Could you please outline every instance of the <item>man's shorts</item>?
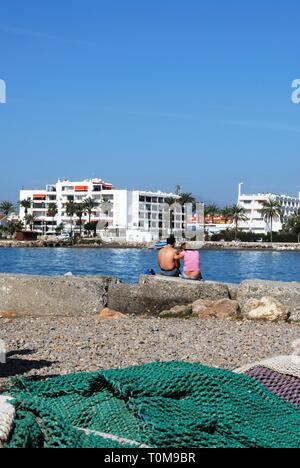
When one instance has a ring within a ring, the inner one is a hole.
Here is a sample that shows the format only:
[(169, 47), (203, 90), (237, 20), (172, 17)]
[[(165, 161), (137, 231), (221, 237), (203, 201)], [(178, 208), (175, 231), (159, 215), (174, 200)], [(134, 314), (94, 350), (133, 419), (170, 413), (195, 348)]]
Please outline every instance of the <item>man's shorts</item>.
[(179, 269), (175, 268), (175, 269), (168, 271), (164, 270), (160, 270), (160, 274), (164, 276), (171, 277), (178, 277), (180, 276), (180, 272)]

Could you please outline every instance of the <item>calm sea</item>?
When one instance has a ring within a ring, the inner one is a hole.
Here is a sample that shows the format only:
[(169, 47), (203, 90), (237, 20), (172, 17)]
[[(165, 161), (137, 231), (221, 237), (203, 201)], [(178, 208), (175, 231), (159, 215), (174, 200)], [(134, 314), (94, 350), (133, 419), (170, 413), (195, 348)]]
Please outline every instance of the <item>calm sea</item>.
[[(0, 248), (0, 273), (17, 273), (41, 275), (63, 275), (69, 271), (76, 275), (110, 275), (119, 277), (122, 281), (132, 283), (137, 282), (139, 275), (144, 273), (146, 269), (153, 268), (157, 270), (156, 251), (147, 249), (142, 250), (134, 249), (96, 249), (44, 248), (40, 249), (34, 248)], [(247, 279), (255, 278), (282, 281), (300, 281), (300, 252), (216, 251), (201, 251), (202, 272), (205, 279), (237, 283)]]

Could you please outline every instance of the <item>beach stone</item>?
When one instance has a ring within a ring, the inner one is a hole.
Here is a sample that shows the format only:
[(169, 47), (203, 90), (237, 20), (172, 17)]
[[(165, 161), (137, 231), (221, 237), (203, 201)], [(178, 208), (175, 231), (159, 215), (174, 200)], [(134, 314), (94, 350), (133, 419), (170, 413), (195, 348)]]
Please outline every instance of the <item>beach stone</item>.
[(187, 305), (199, 299), (210, 299), (215, 300), (225, 298), (229, 299), (229, 291), (227, 285), (220, 283), (211, 282), (189, 281), (176, 278), (168, 278), (157, 275), (155, 276), (141, 276), (138, 284), (133, 285), (120, 283), (110, 285), (108, 293), (108, 307), (126, 313), (132, 313), (138, 315), (145, 314), (157, 316), (163, 311), (167, 311), (176, 306), (183, 305)]
[(260, 299), (251, 299), (246, 302), (243, 307), (243, 317), (252, 320), (266, 320), (272, 322), (283, 320), (287, 320), (289, 316), (287, 309), (281, 302), (276, 299), (272, 297), (263, 297)]
[(159, 314), (159, 317), (164, 318), (186, 318), (191, 316), (192, 314), (192, 305), (187, 305), (189, 306), (176, 306), (167, 311), (164, 311)]
[(56, 277), (42, 276), (20, 275), (0, 274), (0, 302), (2, 310), (13, 311), (19, 316), (72, 316), (83, 317), (86, 315), (95, 315), (107, 305), (107, 298), (109, 285), (119, 282), (118, 278), (106, 277), (66, 277), (62, 276)]
[(112, 319), (117, 320), (122, 319), (126, 319), (129, 317), (119, 312), (108, 308), (105, 308), (99, 313), (98, 318), (99, 319)]
[(2, 318), (7, 319), (16, 317), (18, 315), (14, 312), (8, 311), (3, 311), (5, 312), (0, 312), (0, 318)]
[(258, 280), (249, 280), (242, 282), (238, 289), (237, 299), (240, 305), (243, 316), (245, 312), (245, 304), (251, 299), (260, 299), (264, 297), (270, 297), (277, 300), (286, 307), (291, 321), (300, 321), (300, 282), (281, 282)]
[(239, 306), (238, 302), (233, 300), (227, 299), (221, 299), (217, 301), (205, 300), (201, 300), (195, 301), (192, 305), (193, 317), (212, 317), (217, 318), (223, 320), (227, 319), (238, 318), (239, 314)]

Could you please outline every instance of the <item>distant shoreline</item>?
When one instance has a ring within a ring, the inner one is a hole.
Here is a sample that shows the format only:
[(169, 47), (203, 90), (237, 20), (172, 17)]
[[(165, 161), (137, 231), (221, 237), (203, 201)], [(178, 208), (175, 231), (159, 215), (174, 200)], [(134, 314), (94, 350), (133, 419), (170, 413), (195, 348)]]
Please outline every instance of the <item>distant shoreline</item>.
[[(26, 241), (4, 240), (0, 240), (0, 248), (59, 248), (82, 249), (141, 249), (149, 249), (153, 248), (153, 244), (136, 244), (119, 242), (121, 243), (97, 243), (97, 241), (88, 243), (76, 244), (72, 245), (63, 241), (62, 242), (50, 241)], [(201, 250), (212, 251), (257, 251), (286, 252), (284, 251), (300, 252), (300, 244), (276, 243), (251, 243), (211, 242), (205, 242), (201, 249)]]

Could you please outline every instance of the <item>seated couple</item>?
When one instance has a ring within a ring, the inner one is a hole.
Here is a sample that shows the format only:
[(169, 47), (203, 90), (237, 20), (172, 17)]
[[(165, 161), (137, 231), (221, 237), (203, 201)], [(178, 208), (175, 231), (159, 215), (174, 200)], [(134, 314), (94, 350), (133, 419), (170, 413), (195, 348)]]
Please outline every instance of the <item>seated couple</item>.
[[(176, 242), (175, 238), (172, 237), (167, 240), (167, 245), (158, 252), (158, 262), (160, 269), (160, 274), (164, 276), (175, 277), (180, 277), (190, 280), (201, 280), (202, 276), (200, 270), (200, 256), (198, 251), (189, 249), (187, 244), (185, 243), (181, 245), (180, 252), (175, 248)], [(184, 260), (183, 273), (180, 272), (180, 260)]]

